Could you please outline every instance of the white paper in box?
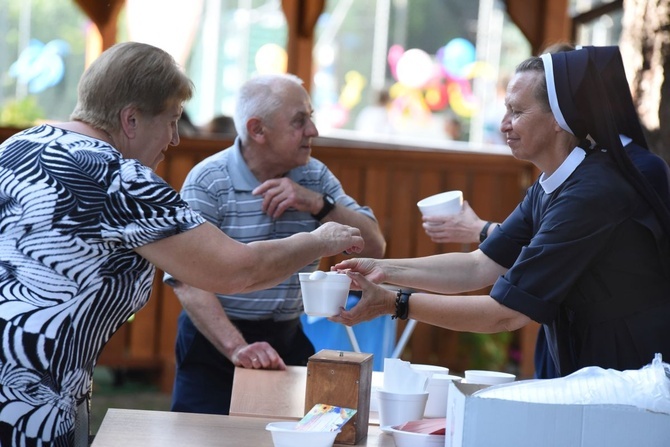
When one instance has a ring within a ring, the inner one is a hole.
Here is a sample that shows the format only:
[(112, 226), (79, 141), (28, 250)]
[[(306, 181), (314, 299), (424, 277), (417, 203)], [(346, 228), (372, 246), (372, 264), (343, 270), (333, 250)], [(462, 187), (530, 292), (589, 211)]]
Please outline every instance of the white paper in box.
[(582, 405), (530, 403), (499, 399), (481, 398), (470, 395), (483, 387), (467, 384), (451, 383), (448, 396), (445, 447), (608, 447), (661, 447), (670, 446), (670, 415), (652, 412), (628, 405)]

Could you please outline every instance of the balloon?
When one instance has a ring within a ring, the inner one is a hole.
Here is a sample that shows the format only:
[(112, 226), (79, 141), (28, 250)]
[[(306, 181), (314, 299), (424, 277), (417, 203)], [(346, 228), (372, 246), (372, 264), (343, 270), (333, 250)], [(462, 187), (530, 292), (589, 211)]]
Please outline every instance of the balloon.
[(449, 98), (449, 102), (452, 109), (459, 117), (469, 118), (475, 115), (478, 111), (478, 109), (475, 98), (470, 93), (468, 84), (461, 84), (454, 82), (450, 82), (447, 86), (447, 90)]
[(349, 118), (349, 111), (344, 108), (339, 104), (334, 104), (329, 107), (325, 108), (323, 117), (326, 127), (337, 128), (342, 128)]
[(409, 87), (416, 88), (421, 88), (433, 77), (434, 71), (432, 58), (424, 51), (420, 49), (409, 49), (400, 58), (397, 63), (396, 72), (399, 82)]
[(276, 44), (269, 43), (271, 44), (266, 44), (260, 47), (256, 53), (255, 58), (255, 62), (256, 68), (259, 74), (277, 74), (286, 73), (287, 67), (287, 54), (284, 48)]
[(397, 80), (397, 76), (396, 72), (397, 64), (404, 52), (404, 48), (401, 45), (395, 44), (389, 48), (387, 58), (391, 72), (393, 78)]
[(463, 78), (467, 75), (466, 71), (475, 60), (476, 55), (474, 44), (463, 38), (455, 38), (450, 41), (442, 48), (438, 52), (438, 56), (443, 68), (449, 76), (456, 78)]
[(63, 78), (65, 70), (65, 64), (62, 58), (69, 53), (70, 47), (68, 43), (60, 39), (52, 40), (45, 45), (40, 41), (36, 39), (31, 39), (28, 46), (22, 51), (17, 60), (9, 68), (9, 75), (17, 78), (18, 82), (27, 84), (29, 93), (38, 93), (48, 88), (58, 84)]
[(441, 110), (447, 105), (448, 101), (448, 96), (446, 90), (446, 85), (442, 84), (436, 84), (427, 86), (424, 95), (425, 101), (428, 106), (432, 111)]
[(364, 76), (355, 70), (351, 70), (345, 74), (345, 85), (342, 90), (338, 101), (340, 106), (347, 110), (349, 110), (356, 106), (361, 100), (361, 92), (366, 84), (366, 80)]

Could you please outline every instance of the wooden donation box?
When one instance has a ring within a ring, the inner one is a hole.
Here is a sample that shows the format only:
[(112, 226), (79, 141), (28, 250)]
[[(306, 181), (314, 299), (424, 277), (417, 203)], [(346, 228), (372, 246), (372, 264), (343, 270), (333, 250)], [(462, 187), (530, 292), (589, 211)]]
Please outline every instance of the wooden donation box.
[(341, 431), (336, 438), (337, 443), (354, 445), (367, 436), (368, 431), (373, 360), (372, 354), (332, 350), (321, 350), (308, 359), (307, 370), (305, 404), (305, 414), (316, 404), (325, 404), (348, 408), (357, 410), (356, 414), (343, 426)]

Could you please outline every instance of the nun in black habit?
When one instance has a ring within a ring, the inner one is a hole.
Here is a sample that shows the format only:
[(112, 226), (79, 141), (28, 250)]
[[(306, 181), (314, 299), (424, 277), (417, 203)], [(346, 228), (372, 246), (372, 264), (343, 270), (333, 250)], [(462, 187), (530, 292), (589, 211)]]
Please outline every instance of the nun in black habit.
[[(619, 48), (615, 46), (585, 46), (591, 60), (603, 83), (611, 109), (613, 118), (622, 144), (633, 165), (637, 168), (667, 208), (670, 208), (670, 169), (663, 159), (649, 150), (632, 98)], [(537, 340), (535, 354), (535, 376), (539, 378), (549, 378), (556, 377), (557, 373), (552, 359), (548, 354), (544, 330), (541, 329)]]
[[(651, 362), (657, 352), (670, 359), (670, 270), (668, 263), (668, 236), (670, 232), (670, 215), (660, 199), (624, 152), (602, 82), (585, 49), (531, 58), (519, 65), (506, 91), (506, 113), (500, 126), (515, 157), (533, 162), (543, 172), (514, 211), (477, 249), (468, 253), (448, 253), (413, 259), (346, 259), (333, 268), (347, 272), (364, 294), (357, 305), (330, 319), (350, 326), (386, 314), (412, 319), (453, 330), (486, 333), (516, 330), (533, 320), (543, 324), (551, 357), (560, 377), (587, 366), (619, 369), (637, 369)], [(373, 283), (393, 284), (421, 292), (397, 294)], [(454, 295), (463, 292), (477, 290), (493, 284), (489, 295)]]
[[(595, 365), (619, 369), (639, 368), (651, 360), (656, 351), (670, 355), (670, 330), (666, 322), (670, 316), (670, 298), (668, 294), (667, 242), (670, 231), (670, 216), (659, 192), (668, 191), (667, 163), (649, 152), (630, 97), (618, 47), (588, 47), (577, 51), (540, 56), (544, 65), (549, 102), (556, 121), (563, 129), (579, 138), (585, 150), (584, 166), (575, 170), (574, 176), (585, 175), (589, 161), (610, 167), (610, 173), (595, 169), (589, 173), (594, 188), (602, 187), (602, 202), (613, 208), (621, 205), (622, 215), (613, 212), (610, 243), (616, 246), (616, 250), (605, 249), (590, 259), (592, 265), (570, 272), (569, 262), (563, 275), (566, 281), (574, 283), (563, 299), (553, 321), (543, 321), (544, 334), (538, 338), (538, 358), (542, 358), (543, 341), (547, 342), (552, 365), (541, 367), (542, 361), (536, 361), (539, 378), (563, 376), (585, 366)], [(610, 183), (629, 183), (628, 193), (638, 193), (631, 196), (617, 193), (617, 188), (605, 188)], [(583, 224), (587, 226), (599, 217), (597, 208), (583, 212)], [(598, 252), (598, 247), (589, 245), (596, 239), (585, 235), (580, 243)], [(559, 197), (566, 194), (560, 188), (548, 195)], [(647, 177), (640, 172), (656, 170), (655, 176)], [(567, 249), (563, 254), (570, 259), (575, 253)], [(592, 148), (586, 137), (596, 142)]]

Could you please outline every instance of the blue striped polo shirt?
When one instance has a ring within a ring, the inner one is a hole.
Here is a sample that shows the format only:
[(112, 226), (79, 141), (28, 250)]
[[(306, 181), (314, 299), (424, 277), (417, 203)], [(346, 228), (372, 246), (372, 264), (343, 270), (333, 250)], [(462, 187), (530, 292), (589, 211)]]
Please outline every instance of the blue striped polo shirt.
[[(230, 237), (243, 243), (284, 238), (300, 232), (311, 232), (320, 225), (309, 213), (288, 209), (277, 220), (262, 212), (262, 196), (252, 195), (252, 191), (261, 184), (252, 173), (243, 159), (238, 138), (231, 147), (207, 158), (194, 167), (185, 180), (181, 193), (183, 199), (203, 217), (226, 233)], [(234, 295), (216, 294), (230, 319), (283, 321), (298, 318), (303, 310), (298, 272), (313, 272), (318, 267), (318, 260), (301, 269), (279, 285), (272, 288), (254, 292)], [(339, 181), (323, 163), (311, 157), (306, 165), (292, 169), (285, 175), (298, 184), (315, 191), (331, 194), (339, 206), (346, 206), (375, 220), (371, 209), (360, 205), (344, 191)]]

